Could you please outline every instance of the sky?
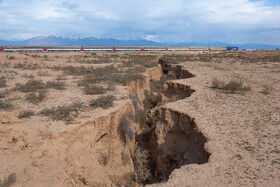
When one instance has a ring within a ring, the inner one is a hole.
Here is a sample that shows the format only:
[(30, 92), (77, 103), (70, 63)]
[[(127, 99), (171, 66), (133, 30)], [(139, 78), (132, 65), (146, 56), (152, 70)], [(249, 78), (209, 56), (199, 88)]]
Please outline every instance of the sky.
[(22, 39), (26, 39), (38, 36), (52, 35), (70, 37), (86, 37), (91, 36), (101, 38), (130, 39), (146, 39), (158, 42), (188, 42), (195, 41), (199, 42), (212, 41), (216, 41), (236, 43), (268, 43), (280, 45), (280, 0), (67, 0), (0, 0), (0, 39), (7, 40)]

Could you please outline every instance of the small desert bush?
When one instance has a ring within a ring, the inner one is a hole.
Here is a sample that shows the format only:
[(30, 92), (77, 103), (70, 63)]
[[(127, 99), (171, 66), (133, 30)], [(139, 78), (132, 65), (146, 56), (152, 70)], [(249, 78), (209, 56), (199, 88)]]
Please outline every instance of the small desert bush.
[(66, 80), (68, 79), (64, 76), (60, 75), (58, 76), (57, 76), (56, 80), (59, 81)]
[(27, 83), (23, 84), (17, 83), (15, 89), (15, 90), (23, 92), (32, 92), (46, 88), (45, 87), (45, 85), (42, 80), (37, 80), (31, 79), (33, 80), (29, 80)]
[(126, 140), (132, 141), (134, 138), (134, 133), (132, 129), (132, 126), (129, 120), (128, 121), (128, 116), (123, 116), (120, 120), (119, 126), (119, 130), (120, 136), (124, 143), (127, 143)]
[(30, 110), (23, 110), (22, 112), (21, 110), (18, 116), (19, 119), (24, 118), (29, 118), (31, 116), (35, 115), (34, 111)]
[(266, 95), (270, 94), (273, 90), (273, 87), (270, 85), (264, 84), (262, 87), (261, 93), (265, 94)]
[(120, 74), (116, 76), (114, 76), (116, 77), (112, 80), (123, 85), (128, 85), (128, 83), (138, 81), (138, 80), (143, 81), (145, 77), (143, 74), (137, 72), (133, 72), (129, 71), (124, 74)]
[(163, 86), (166, 81), (167, 81), (167, 77), (168, 76), (165, 75), (161, 76), (161, 77), (159, 81), (155, 80), (152, 80), (151, 83), (151, 90), (156, 92), (158, 93), (162, 93), (163, 91)]
[(15, 56), (8, 56), (9, 61), (10, 60), (14, 60), (15, 58)]
[(242, 80), (238, 79), (234, 79), (227, 83), (226, 83), (215, 78), (214, 80), (213, 78), (212, 84), (213, 84), (212, 88), (224, 90), (231, 93), (234, 93), (248, 91), (251, 89), (250, 86), (244, 86), (244, 82)]
[(10, 173), (8, 177), (3, 179), (3, 182), (1, 178), (0, 182), (0, 186), (3, 187), (9, 187), (13, 185), (16, 181), (16, 173), (12, 172), (14, 173)]
[(35, 77), (31, 74), (28, 74), (26, 73), (22, 75), (22, 77), (29, 78), (33, 78)]
[(12, 106), (11, 102), (3, 100), (0, 100), (0, 110), (4, 110), (12, 108)]
[(37, 75), (40, 76), (49, 76), (49, 75), (48, 71), (39, 70), (38, 72), (37, 70)]
[(148, 151), (143, 149), (137, 145), (136, 145), (134, 154), (133, 163), (134, 161), (135, 176), (134, 174), (135, 180), (136, 182), (142, 184), (140, 183), (145, 183), (145, 181), (146, 181), (152, 176), (151, 173), (149, 165), (149, 159), (150, 155)]
[(82, 103), (78, 102), (74, 102), (73, 104), (61, 106), (55, 107), (53, 107), (49, 109), (48, 108), (44, 109), (39, 113), (42, 115), (47, 116), (53, 119), (53, 120), (57, 120), (57, 121), (61, 120), (69, 123), (73, 121), (74, 120), (73, 117), (77, 116), (77, 111), (78, 113), (83, 106)]
[(85, 94), (89, 95), (93, 95), (104, 94), (107, 92), (107, 88), (101, 87), (103, 86), (91, 85), (86, 85), (84, 88), (84, 90)]
[(34, 58), (36, 58), (41, 56), (38, 54), (34, 54), (30, 56)]
[(27, 94), (25, 99), (29, 102), (33, 103), (34, 104), (40, 103), (42, 101), (46, 98), (47, 90), (39, 90), (39, 92), (37, 93), (31, 93)]
[(7, 87), (7, 86), (6, 82), (8, 82), (4, 79), (0, 79), (0, 88)]
[(101, 153), (99, 156), (98, 161), (101, 165), (106, 166), (108, 164), (109, 158), (108, 153)]
[(65, 90), (67, 85), (66, 84), (65, 82), (61, 81), (48, 81), (46, 84), (46, 88), (51, 88), (61, 90)]
[(105, 96), (100, 96), (99, 98), (92, 101), (91, 101), (89, 105), (92, 107), (96, 107), (94, 108), (100, 107), (105, 109), (109, 108), (113, 106), (113, 101), (115, 100), (115, 96), (111, 95), (107, 95)]

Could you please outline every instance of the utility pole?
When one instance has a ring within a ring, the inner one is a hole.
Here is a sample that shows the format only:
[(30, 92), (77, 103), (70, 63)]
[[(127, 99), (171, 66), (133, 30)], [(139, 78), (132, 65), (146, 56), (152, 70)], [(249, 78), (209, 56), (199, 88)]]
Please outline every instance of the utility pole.
[(210, 49), (211, 44), (211, 41), (209, 41), (208, 51), (209, 50), (210, 51), (211, 47)]

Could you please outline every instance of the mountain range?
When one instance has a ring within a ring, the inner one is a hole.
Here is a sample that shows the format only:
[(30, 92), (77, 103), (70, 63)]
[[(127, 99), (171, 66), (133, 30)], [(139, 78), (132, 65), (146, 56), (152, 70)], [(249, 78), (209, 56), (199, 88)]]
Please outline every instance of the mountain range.
[[(207, 46), (210, 44), (207, 42), (191, 42), (169, 43), (161, 43), (143, 39), (133, 40), (122, 40), (110, 38), (81, 37), (75, 38), (66, 37), (50, 36), (39, 36), (41, 37), (36, 37), (28, 39), (22, 40), (0, 40), (0, 46), (16, 46), (14, 45), (21, 46)], [(213, 41), (210, 46), (237, 46), (241, 49), (268, 49), (273, 50), (280, 47), (279, 45), (257, 44), (250, 43), (244, 44), (232, 44), (230, 43)]]

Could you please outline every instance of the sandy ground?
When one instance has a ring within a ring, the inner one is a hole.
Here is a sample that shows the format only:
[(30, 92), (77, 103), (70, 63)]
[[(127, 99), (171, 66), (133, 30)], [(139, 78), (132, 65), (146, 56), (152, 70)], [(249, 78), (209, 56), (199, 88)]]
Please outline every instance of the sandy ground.
[[(165, 104), (167, 107), (180, 112), (186, 113), (194, 118), (198, 127), (208, 139), (205, 147), (211, 154), (210, 158), (208, 163), (201, 165), (187, 165), (173, 171), (167, 183), (158, 184), (158, 186), (260, 186), (280, 186), (280, 162), (279, 150), (280, 142), (279, 138), (280, 130), (280, 98), (279, 94), (280, 88), (280, 63), (233, 63), (185, 62), (180, 64), (196, 76), (189, 79), (180, 80), (176, 81), (190, 86), (195, 90), (191, 97), (172, 103)], [(215, 78), (228, 82), (233, 79), (239, 78), (252, 88), (250, 91), (239, 94), (233, 94), (212, 88), (212, 82)], [(263, 94), (263, 85), (268, 85), (272, 91), (268, 94)]]
[[(280, 104), (279, 100), (280, 82), (280, 62), (268, 62), (242, 63), (237, 61), (225, 60), (221, 62), (180, 62), (184, 68), (195, 75), (195, 77), (172, 81), (189, 86), (196, 91), (189, 97), (165, 104), (164, 107), (186, 114), (194, 119), (199, 131), (208, 139), (205, 148), (211, 155), (207, 163), (200, 165), (194, 164), (186, 165), (174, 170), (171, 174), (168, 181), (153, 185), (162, 186), (280, 186), (280, 158), (279, 154), (280, 118)], [(133, 110), (128, 94), (139, 93), (143, 98), (143, 89), (148, 88), (149, 79), (158, 79), (160, 75), (159, 68), (147, 73), (146, 83), (140, 87), (133, 85), (126, 87), (119, 85), (114, 93), (119, 99), (114, 102), (114, 107), (106, 110), (99, 108), (95, 109), (85, 108), (75, 119), (73, 123), (67, 125), (62, 121), (54, 121), (46, 117), (36, 115), (26, 119), (18, 119), (19, 111), (30, 108), (36, 111), (53, 106), (70, 103), (76, 100), (87, 103), (98, 96), (86, 96), (77, 85), (78, 77), (60, 74), (61, 72), (42, 68), (41, 71), (49, 71), (43, 76), (38, 75), (39, 69), (27, 70), (9, 68), (9, 74), (12, 78), (7, 83), (9, 88), (14, 87), (16, 83), (23, 83), (30, 79), (23, 74), (31, 74), (45, 81), (52, 80), (61, 75), (65, 76), (68, 86), (64, 91), (50, 90), (47, 100), (37, 105), (31, 104), (25, 101), (23, 93), (13, 92), (9, 95), (15, 107), (10, 110), (0, 110), (0, 177), (1, 183), (15, 172), (15, 178), (14, 186), (109, 186), (121, 183), (123, 174), (133, 171), (133, 164), (130, 158), (124, 165), (122, 156), (128, 154), (132, 145), (122, 143), (119, 139), (117, 126), (122, 115)], [(76, 65), (75, 56), (85, 54), (70, 53), (48, 54), (45, 58), (42, 53), (39, 57), (32, 57), (28, 54), (20, 54), (10, 53), (8, 57), (4, 52), (0, 57), (0, 63), (14, 64), (19, 62), (36, 63), (40, 66), (57, 65)], [(232, 94), (221, 90), (212, 88), (212, 82), (215, 78), (227, 82), (237, 78), (242, 80), (244, 84), (250, 86), (251, 90), (245, 92)], [(268, 94), (262, 93), (264, 88), (270, 90)], [(157, 53), (159, 57), (167, 53)], [(93, 64), (97, 67), (105, 65)], [(15, 55), (15, 59), (8, 58)], [(1, 92), (7, 88), (1, 88)]]

